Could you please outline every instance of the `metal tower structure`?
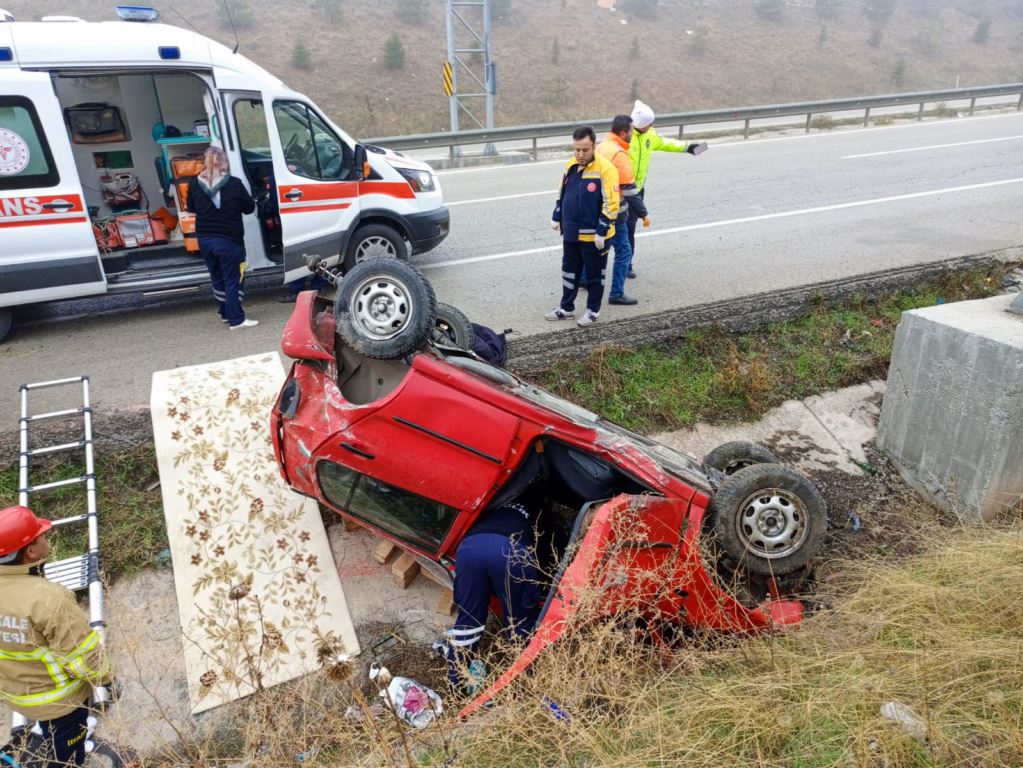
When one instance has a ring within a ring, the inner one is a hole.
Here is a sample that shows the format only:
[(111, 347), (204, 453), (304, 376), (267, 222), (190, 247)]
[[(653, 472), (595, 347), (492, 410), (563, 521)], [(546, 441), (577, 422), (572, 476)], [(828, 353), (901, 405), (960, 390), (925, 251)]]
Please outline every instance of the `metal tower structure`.
[[(452, 132), (459, 131), (459, 117), (462, 112), (478, 128), (493, 128), (493, 100), (497, 87), (496, 66), (492, 58), (490, 0), (445, 0), (448, 62), (451, 66), (450, 119)], [(481, 98), (484, 102), (485, 113), (481, 122), (479, 111)], [(487, 153), (492, 154), (494, 150), (492, 145), (487, 145)], [(460, 87), (460, 82), (465, 84), (465, 88)]]

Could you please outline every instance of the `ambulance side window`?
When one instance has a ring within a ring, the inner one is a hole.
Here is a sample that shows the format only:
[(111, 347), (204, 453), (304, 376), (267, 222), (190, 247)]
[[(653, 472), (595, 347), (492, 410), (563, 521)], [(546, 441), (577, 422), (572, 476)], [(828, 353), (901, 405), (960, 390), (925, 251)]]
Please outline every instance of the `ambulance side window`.
[(351, 168), (350, 149), (338, 139), (324, 121), (304, 104), (300, 102), (276, 101), (274, 105), (274, 113), (288, 169), (295, 174), (321, 180), (339, 180), (348, 177)]
[(59, 182), (59, 175), (35, 108), (29, 99), (23, 97), (0, 95), (0, 190), (12, 190), (56, 186)]

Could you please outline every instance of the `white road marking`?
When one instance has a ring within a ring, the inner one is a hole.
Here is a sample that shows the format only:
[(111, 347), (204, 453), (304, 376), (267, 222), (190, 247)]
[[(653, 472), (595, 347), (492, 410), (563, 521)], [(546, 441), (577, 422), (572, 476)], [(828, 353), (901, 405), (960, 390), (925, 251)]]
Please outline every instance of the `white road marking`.
[(498, 201), (544, 195), (548, 195), (555, 201), (558, 193), (556, 189), (549, 189), (538, 192), (532, 192), (492, 197), (469, 200), (455, 201), (446, 202), (445, 205), (449, 207), (454, 206)]
[[(819, 213), (895, 202), (1015, 184), (1023, 182), (1023, 177), (939, 189), (837, 204), (765, 214), (747, 217), (694, 224), (643, 233), (637, 232), (637, 237), (653, 237), (692, 231)], [(463, 265), (527, 255), (552, 252), (561, 250), (561, 244), (557, 245), (433, 263), (422, 265), (421, 269), (434, 269), (442, 267)]]
[(1023, 139), (1023, 135), (1012, 136), (960, 142), (899, 149), (842, 156), (841, 159), (854, 159), (872, 157), (895, 154), (958, 147), (997, 142), (1008, 141)]

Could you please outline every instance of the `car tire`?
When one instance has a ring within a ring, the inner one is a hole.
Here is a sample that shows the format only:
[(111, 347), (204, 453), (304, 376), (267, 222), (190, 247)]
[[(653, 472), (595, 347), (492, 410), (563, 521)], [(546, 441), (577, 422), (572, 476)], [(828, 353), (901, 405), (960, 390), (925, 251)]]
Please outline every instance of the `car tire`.
[(756, 443), (747, 441), (731, 441), (718, 446), (709, 452), (704, 458), (704, 467), (708, 467), (730, 476), (740, 469), (758, 464), (780, 464), (779, 460), (765, 447)]
[(471, 323), (466, 315), (454, 306), (444, 303), (438, 303), (436, 309), (436, 318), (434, 328), (432, 332), (432, 340), (436, 343), (448, 346), (454, 346), (464, 350), (471, 350), (474, 337), (474, 332)]
[(349, 242), (344, 257), (343, 266), (345, 274), (359, 263), (374, 258), (394, 258), (402, 260), (408, 260), (409, 250), (403, 237), (398, 230), (390, 226), (382, 224), (368, 224), (357, 229)]
[(13, 314), (10, 308), (0, 308), (0, 342), (4, 341), (7, 337), (11, 330), (13, 325)]
[(377, 258), (356, 264), (341, 280), (335, 298), (335, 318), (338, 330), (345, 343), (358, 353), (373, 359), (392, 359), (404, 357), (422, 346), (430, 336), (435, 324), (436, 302), (433, 287), (418, 269), (409, 263), (395, 259)]
[(826, 506), (823, 498), (813, 483), (799, 473), (777, 464), (764, 463), (737, 469), (722, 485), (712, 499), (709, 510), (715, 538), (720, 547), (741, 569), (753, 574), (772, 576), (786, 575), (806, 566), (818, 553), (825, 538), (827, 525)]

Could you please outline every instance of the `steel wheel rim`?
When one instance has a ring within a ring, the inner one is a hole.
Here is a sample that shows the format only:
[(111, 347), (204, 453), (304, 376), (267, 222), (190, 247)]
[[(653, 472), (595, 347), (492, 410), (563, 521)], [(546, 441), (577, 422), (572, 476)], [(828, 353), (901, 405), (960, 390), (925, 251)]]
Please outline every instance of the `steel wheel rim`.
[(739, 507), (735, 520), (738, 537), (746, 550), (761, 558), (775, 560), (787, 557), (798, 551), (809, 534), (809, 518), (805, 503), (791, 491), (775, 488), (766, 488), (749, 495)]
[(386, 257), (397, 258), (398, 255), (393, 245), (389, 239), (382, 236), (375, 235), (363, 239), (357, 248), (355, 262), (359, 263), (367, 259)]
[(354, 323), (361, 332), (374, 339), (385, 340), (393, 338), (407, 328), (414, 314), (415, 306), (409, 291), (403, 283), (384, 275), (376, 275), (364, 279), (353, 291), (351, 302), (351, 316)]

